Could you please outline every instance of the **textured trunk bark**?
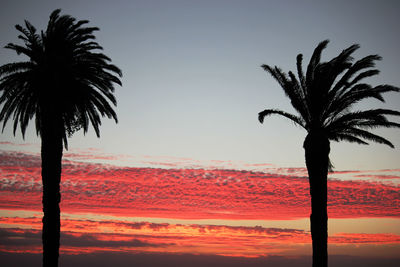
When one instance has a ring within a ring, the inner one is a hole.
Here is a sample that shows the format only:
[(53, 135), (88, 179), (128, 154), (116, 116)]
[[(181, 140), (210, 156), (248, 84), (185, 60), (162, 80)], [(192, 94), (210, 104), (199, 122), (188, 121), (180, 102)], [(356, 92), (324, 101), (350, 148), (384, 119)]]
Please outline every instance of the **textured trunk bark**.
[(327, 227), (328, 218), (327, 211), (327, 180), (329, 159), (330, 145), (327, 137), (321, 133), (317, 132), (310, 132), (305, 139), (304, 144), (306, 164), (309, 176), (310, 191), (311, 199), (311, 213), (310, 217), (313, 254), (313, 267), (328, 267), (328, 262), (327, 241), (328, 236)]
[(46, 114), (42, 120), (41, 136), (42, 140), (41, 148), (42, 166), (42, 174), (43, 194), (42, 201), (44, 214), (42, 219), (43, 225), (42, 233), (43, 251), (43, 267), (56, 267), (58, 266), (60, 231), (60, 210), (59, 205), (61, 198), (60, 190), (61, 172), (61, 165), (63, 148), (63, 144), (60, 123), (55, 120), (53, 116)]

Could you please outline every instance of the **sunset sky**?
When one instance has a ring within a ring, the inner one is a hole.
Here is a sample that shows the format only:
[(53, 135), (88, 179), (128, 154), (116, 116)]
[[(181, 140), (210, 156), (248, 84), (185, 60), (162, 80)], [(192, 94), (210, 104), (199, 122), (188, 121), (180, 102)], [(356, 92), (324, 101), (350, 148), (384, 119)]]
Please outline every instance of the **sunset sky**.
[[(145, 1), (2, 1), (0, 12), (0, 47), (10, 42), (19, 43), (14, 26), (28, 20), (39, 30), (45, 29), (50, 13), (56, 8), (79, 19), (89, 19), (91, 26), (98, 26), (97, 39), (104, 51), (123, 72), (123, 86), (116, 88), (118, 123), (104, 119), (99, 140), (91, 130), (85, 135), (79, 131), (69, 141), (69, 150), (64, 152), (62, 186), (61, 267), (102, 266), (250, 266), (311, 266), (311, 238), (309, 230), (310, 198), (302, 144), (306, 133), (286, 120), (279, 118), (268, 118), (262, 126), (257, 120), (257, 113), (266, 108), (277, 108), (293, 111), (278, 84), (260, 68), (261, 64), (278, 65), (285, 71), (294, 70), (297, 53), (303, 53), (305, 65), (315, 47), (321, 40), (331, 40), (321, 60), (330, 59), (352, 44), (359, 43), (362, 47), (354, 54), (355, 60), (371, 54), (379, 54), (384, 59), (376, 66), (382, 73), (367, 82), (373, 85), (386, 84), (400, 86), (399, 18), (400, 3), (395, 1)], [(329, 176), (329, 250), (331, 266), (399, 266), (400, 257), (400, 131), (396, 129), (380, 129), (375, 131), (391, 140), (396, 149), (374, 144), (363, 146), (346, 143), (331, 143), (331, 157), (336, 170)], [(18, 131), (14, 138), (10, 124), (0, 136), (0, 262), (13, 266), (39, 266), (41, 261), (41, 206), (40, 143), (32, 123), (24, 140)], [(357, 105), (359, 109), (384, 107), (400, 111), (400, 94), (386, 94), (386, 103), (370, 101)], [(0, 64), (25, 60), (11, 51), (0, 48)]]

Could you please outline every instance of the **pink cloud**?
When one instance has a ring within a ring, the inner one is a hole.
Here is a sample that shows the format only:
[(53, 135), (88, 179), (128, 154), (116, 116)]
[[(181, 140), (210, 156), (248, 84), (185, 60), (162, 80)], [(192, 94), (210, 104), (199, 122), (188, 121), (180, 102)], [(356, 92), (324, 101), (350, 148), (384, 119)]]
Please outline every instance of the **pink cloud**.
[[(63, 160), (62, 193), (62, 210), (69, 212), (86, 212), (127, 216), (196, 219), (281, 219), (307, 218), (310, 212), (310, 203), (308, 179), (304, 176), (305, 168), (270, 169), (269, 172), (259, 172), (240, 170), (212, 169), (171, 169), (120, 167), (109, 165)], [(329, 218), (386, 217), (400, 217), (400, 190), (398, 185), (358, 180), (349, 181), (333, 179), (329, 181)], [(24, 209), (41, 210), (40, 158), (36, 155), (16, 152), (4, 152), (0, 152), (0, 207), (4, 209)]]
[(14, 146), (21, 147), (31, 146), (34, 145), (29, 143), (19, 144), (7, 141), (1, 141), (0, 144), (1, 145)]

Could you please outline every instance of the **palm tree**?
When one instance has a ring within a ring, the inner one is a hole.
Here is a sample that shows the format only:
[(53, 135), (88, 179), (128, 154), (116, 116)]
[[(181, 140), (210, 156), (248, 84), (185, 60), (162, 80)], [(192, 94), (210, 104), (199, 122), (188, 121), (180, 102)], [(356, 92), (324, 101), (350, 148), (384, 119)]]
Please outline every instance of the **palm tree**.
[(297, 77), (292, 72), (284, 73), (280, 68), (262, 64), (263, 69), (269, 73), (277, 81), (291, 101), (292, 106), (298, 114), (294, 115), (281, 110), (273, 109), (266, 109), (258, 114), (259, 121), (263, 123), (265, 117), (274, 114), (286, 117), (307, 131), (307, 135), (304, 142), (305, 158), (309, 179), (312, 211), (310, 216), (314, 267), (327, 267), (327, 174), (331, 167), (329, 158), (330, 146), (330, 140), (337, 141), (347, 141), (365, 145), (369, 141), (385, 144), (393, 148), (393, 144), (386, 139), (368, 131), (378, 127), (400, 127), (400, 124), (387, 120), (386, 115), (400, 115), (400, 112), (387, 109), (374, 109), (362, 111), (351, 111), (352, 107), (361, 100), (368, 98), (374, 98), (383, 102), (382, 94), (388, 92), (398, 92), (399, 88), (385, 84), (373, 87), (369, 84), (361, 83), (361, 80), (379, 74), (378, 70), (373, 68), (376, 61), (382, 59), (377, 55), (370, 55), (353, 63), (352, 53), (359, 48), (359, 45), (353, 45), (342, 51), (338, 56), (327, 62), (320, 62), (321, 53), (328, 43), (326, 39), (316, 47), (311, 58), (305, 75), (302, 66), (302, 54), (297, 55)]
[(116, 105), (116, 100), (114, 96), (114, 84), (122, 85), (119, 77), (123, 75), (118, 68), (110, 63), (110, 59), (103, 54), (95, 51), (102, 49), (95, 40), (93, 33), (99, 29), (95, 27), (83, 27), (89, 22), (85, 20), (79, 21), (68, 15), (60, 15), (60, 10), (56, 10), (51, 13), (46, 31), (38, 34), (34, 26), (25, 20), (25, 27), (16, 24), (16, 28), (20, 33), (19, 38), (23, 41), (24, 45), (9, 44), (5, 47), (28, 57), (28, 61), (5, 64), (0, 67), (0, 103), (2, 107), (0, 113), (0, 121), (3, 121), (3, 130), (12, 115), (14, 136), (19, 125), (24, 137), (30, 119), (35, 118), (36, 133), (41, 137), (42, 174), (43, 192), (43, 229), (42, 233), (43, 249), (43, 266), (58, 266), (60, 227), (60, 212), (59, 203), (61, 198), (60, 189), (62, 152), (64, 147), (68, 149), (67, 139), (76, 131), (82, 128), (86, 134), (90, 123), (98, 136), (102, 117), (106, 116), (113, 119), (117, 122), (117, 117), (112, 105)]

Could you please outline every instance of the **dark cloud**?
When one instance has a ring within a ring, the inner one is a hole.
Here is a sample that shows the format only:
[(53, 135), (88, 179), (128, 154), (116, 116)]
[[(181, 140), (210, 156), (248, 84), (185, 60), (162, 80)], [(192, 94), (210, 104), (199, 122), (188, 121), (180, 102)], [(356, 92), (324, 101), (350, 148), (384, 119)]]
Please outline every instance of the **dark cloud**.
[[(154, 244), (131, 237), (128, 235), (100, 233), (102, 234), (93, 233), (89, 234), (72, 232), (61, 232), (60, 242), (62, 247), (86, 248), (91, 247), (97, 247), (102, 249), (107, 248), (112, 248), (127, 247), (131, 248), (158, 247), (162, 247), (171, 244)], [(11, 228), (0, 228), (0, 247), (17, 247), (22, 250), (25, 248), (32, 246), (41, 246), (41, 231), (39, 230)]]
[(162, 247), (167, 245), (165, 244), (152, 244), (148, 242), (142, 241), (135, 238), (127, 238), (124, 240), (105, 240), (105, 238), (110, 238), (117, 239), (122, 237), (126, 237), (126, 235), (110, 234), (103, 233), (101, 234), (81, 234), (62, 232), (60, 240), (61, 246), (80, 248), (96, 247), (104, 249), (105, 248), (118, 248), (125, 247), (134, 248), (141, 247), (139, 248), (150, 247)]
[(29, 229), (24, 230), (15, 228), (8, 229), (0, 228), (0, 247), (7, 246), (23, 247), (30, 246), (36, 246), (41, 245), (41, 232), (37, 230), (33, 230)]
[(17, 167), (22, 168), (40, 168), (41, 166), (41, 161), (40, 156), (34, 154), (30, 154), (21, 152), (7, 151), (1, 151), (0, 149), (0, 166), (2, 169), (5, 168), (13, 168)]
[[(196, 253), (206, 257), (210, 254), (237, 257), (260, 257), (273, 254), (284, 256), (291, 255), (295, 251), (300, 255), (306, 255), (311, 252), (311, 237), (308, 231), (296, 229), (268, 228), (257, 226), (252, 227), (240, 226), (189, 224), (176, 224), (141, 222), (133, 223), (125, 221), (111, 220), (105, 221), (63, 219), (61, 231), (61, 254), (83, 254), (88, 255), (104, 251), (139, 253), (168, 253), (172, 254), (189, 253)], [(2, 224), (12, 225), (16, 228), (0, 229), (0, 251), (7, 252), (13, 251), (29, 253), (41, 251), (41, 225), (37, 218), (24, 218), (24, 221), (15, 217), (3, 218)], [(338, 248), (352, 255), (361, 250), (362, 255), (381, 255), (378, 253), (374, 254), (376, 249), (396, 251), (399, 247), (400, 241), (400, 236), (395, 234), (337, 233), (329, 237), (330, 248), (334, 250)], [(37, 229), (22, 229), (30, 226)], [(360, 245), (365, 247), (359, 249)], [(392, 253), (387, 255), (397, 255)]]
[[(221, 267), (266, 267), (285, 267), (289, 266), (306, 267), (311, 266), (311, 256), (300, 256), (288, 258), (279, 256), (275, 256), (255, 258), (227, 257), (222, 256), (208, 255), (176, 254), (148, 253), (126, 253), (109, 252), (105, 253), (99, 253), (75, 255), (60, 255), (59, 267), (84, 267), (88, 266), (99, 267), (108, 267), (112, 266), (125, 267), (139, 266), (142, 267), (156, 267), (160, 266), (167, 267), (201, 267), (208, 266), (212, 267), (216, 266)], [(340, 255), (333, 255), (329, 257), (329, 266), (373, 267), (383, 266), (388, 267), (398, 267), (400, 258), (384, 258), (360, 257)], [(3, 266), (11, 267), (30, 266), (41, 266), (41, 254), (28, 254), (8, 253), (0, 252), (0, 258)]]

